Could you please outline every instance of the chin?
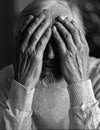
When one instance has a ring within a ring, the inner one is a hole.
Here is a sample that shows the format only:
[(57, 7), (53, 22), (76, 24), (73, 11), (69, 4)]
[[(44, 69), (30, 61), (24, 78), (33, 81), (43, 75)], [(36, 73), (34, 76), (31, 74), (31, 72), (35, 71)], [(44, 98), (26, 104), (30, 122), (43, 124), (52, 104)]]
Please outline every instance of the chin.
[(53, 83), (58, 82), (63, 79), (62, 73), (61, 72), (61, 68), (59, 64), (43, 64), (42, 72), (40, 78), (40, 80), (46, 80), (44, 81), (50, 84)]

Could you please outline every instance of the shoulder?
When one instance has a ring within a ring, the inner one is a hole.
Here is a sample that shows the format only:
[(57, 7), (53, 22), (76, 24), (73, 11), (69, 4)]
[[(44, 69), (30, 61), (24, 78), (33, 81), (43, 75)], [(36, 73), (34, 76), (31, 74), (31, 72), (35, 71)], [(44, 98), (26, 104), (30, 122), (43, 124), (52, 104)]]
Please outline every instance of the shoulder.
[(89, 59), (90, 63), (90, 71), (93, 71), (91, 70), (95, 68), (100, 69), (100, 58), (90, 57), (90, 61)]
[(96, 98), (99, 99), (100, 99), (100, 59), (92, 57), (90, 57), (90, 64), (89, 68), (90, 72), (89, 76), (92, 82), (94, 93)]
[(14, 72), (13, 65), (8, 65), (10, 66), (7, 66), (1, 70), (0, 71), (0, 101), (3, 100), (3, 101), (7, 99), (5, 98), (7, 98), (11, 87), (11, 83), (13, 79)]
[(90, 79), (92, 80), (97, 77), (100, 73), (100, 59), (94, 58), (95, 57), (90, 57), (89, 65)]
[(13, 78), (14, 72), (13, 65), (8, 65), (10, 66), (7, 66), (0, 70), (0, 82), (4, 81), (4, 79), (12, 80), (11, 79)]

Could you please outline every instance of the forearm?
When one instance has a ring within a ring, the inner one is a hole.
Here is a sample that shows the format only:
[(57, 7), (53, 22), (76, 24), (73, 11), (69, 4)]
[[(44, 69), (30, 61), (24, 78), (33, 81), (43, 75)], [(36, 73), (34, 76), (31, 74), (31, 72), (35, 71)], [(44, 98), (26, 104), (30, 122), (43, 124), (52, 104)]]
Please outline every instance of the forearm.
[(13, 81), (11, 90), (9, 96), (9, 97), (7, 101), (7, 108), (4, 110), (3, 117), (2, 121), (4, 122), (5, 126), (4, 126), (6, 130), (24, 130), (22, 129), (27, 130), (31, 130), (31, 126), (32, 120), (31, 122), (32, 111), (31, 109), (33, 97), (34, 95), (35, 87), (33, 90), (29, 90), (25, 89), (22, 85), (15, 81)]
[(68, 88), (70, 99), (71, 106), (69, 111), (70, 125), (69, 124), (70, 129), (100, 129), (99, 127), (100, 121), (100, 110), (98, 106), (98, 101), (95, 99), (92, 87), (91, 81), (90, 80), (86, 80), (88, 81), (85, 81), (78, 83), (73, 84), (69, 86), (68, 87)]

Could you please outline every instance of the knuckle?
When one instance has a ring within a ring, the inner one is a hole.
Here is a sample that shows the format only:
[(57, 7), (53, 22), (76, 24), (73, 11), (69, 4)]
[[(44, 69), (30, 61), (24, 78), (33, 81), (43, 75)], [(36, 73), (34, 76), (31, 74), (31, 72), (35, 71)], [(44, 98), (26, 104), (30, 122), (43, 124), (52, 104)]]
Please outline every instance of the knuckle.
[(77, 29), (73, 28), (72, 30), (72, 34), (77, 35), (78, 31)]
[(32, 47), (29, 47), (27, 50), (28, 54), (32, 54), (32, 50), (33, 52)]
[(38, 45), (38, 51), (42, 53), (43, 53), (44, 49), (45, 49), (46, 43), (44, 40), (41, 40)]
[(41, 29), (45, 26), (46, 22), (47, 21), (43, 21), (41, 24), (41, 28), (40, 26)]
[(25, 33), (25, 36), (28, 36), (32, 34), (32, 30), (31, 29), (27, 29)]
[(46, 32), (43, 37), (43, 40), (47, 39), (49, 36), (49, 32)]
[(39, 20), (41, 19), (44, 19), (45, 17), (46, 16), (42, 13), (38, 16)]
[(49, 29), (51, 28), (47, 29), (45, 34), (44, 35), (44, 39), (49, 39), (51, 36), (51, 29)]
[(34, 42), (35, 41), (37, 41), (39, 37), (39, 34), (37, 33), (33, 35)]
[(37, 31), (38, 33), (44, 29), (46, 24), (46, 23), (47, 22), (43, 21)]
[(45, 44), (44, 43), (44, 39), (41, 39), (40, 44), (41, 45)]
[(37, 16), (34, 22), (34, 24), (37, 24), (40, 20), (39, 16), (38, 18)]
[(72, 38), (71, 34), (66, 34), (66, 38), (70, 40)]

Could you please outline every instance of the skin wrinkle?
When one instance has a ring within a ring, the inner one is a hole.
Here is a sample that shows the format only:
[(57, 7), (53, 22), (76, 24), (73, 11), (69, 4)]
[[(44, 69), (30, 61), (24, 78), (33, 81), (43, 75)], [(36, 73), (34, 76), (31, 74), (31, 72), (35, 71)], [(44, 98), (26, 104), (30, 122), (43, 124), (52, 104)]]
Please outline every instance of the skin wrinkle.
[[(41, 77), (38, 83), (37, 82), (36, 90), (33, 101), (32, 109), (34, 110), (33, 117), (37, 126), (37, 128), (41, 128), (41, 123), (43, 128), (44, 124), (45, 126), (59, 128), (59, 125), (63, 127), (62, 125), (62, 124), (65, 125), (64, 127), (67, 128), (69, 122), (68, 113), (67, 113), (70, 106), (69, 99), (69, 95), (67, 91), (67, 84), (63, 78), (61, 73), (60, 62), (58, 54), (56, 50), (57, 50), (55, 46), (55, 42), (53, 38), (52, 36), (48, 44), (52, 46), (52, 50), (54, 51), (55, 56), (54, 60), (50, 60), (50, 62), (54, 65), (53, 68), (48, 68), (50, 69), (45, 68), (44, 65), (43, 65)], [(47, 4), (44, 0), (45, 5), (41, 2), (38, 0), (37, 2), (36, 0), (36, 6), (34, 2), (29, 5), (29, 6), (25, 8), (25, 9), (22, 13), (19, 19), (18, 25), (19, 25), (18, 29), (20, 30), (20, 29), (23, 24), (23, 23), (28, 15), (33, 14), (34, 17), (40, 12), (44, 9), (48, 9), (46, 10), (44, 10), (44, 12), (46, 16), (51, 22), (51, 26), (53, 25), (56, 18), (57, 17), (60, 15), (64, 17), (64, 18), (69, 17), (70, 17), (70, 19), (76, 18), (74, 20), (80, 19), (79, 18), (79, 12), (78, 14), (75, 10), (71, 10), (69, 8), (67, 4), (66, 5), (64, 4), (59, 0), (62, 4), (58, 3), (55, 3), (55, 4), (48, 0), (45, 0), (48, 1)], [(81, 22), (82, 21), (78, 20), (78, 27), (83, 27), (83, 25), (80, 26)], [(49, 49), (48, 50), (48, 46), (45, 51), (46, 56), (49, 53), (47, 53)], [(55, 118), (56, 116), (57, 114), (57, 118)], [(53, 0), (51, 1), (55, 2)], [(41, 3), (37, 4), (39, 2)], [(76, 12), (74, 13), (73, 11), (74, 11)], [(52, 109), (52, 110), (50, 109), (51, 107)], [(74, 17), (72, 16), (75, 15)]]
[[(23, 24), (24, 21), (28, 15), (33, 14), (35, 16), (40, 12), (43, 10), (47, 10), (43, 12), (48, 12), (46, 16), (48, 17), (50, 14), (52, 17), (52, 14), (59, 14), (56, 17), (60, 15), (60, 13), (63, 17), (63, 14), (65, 19), (65, 15), (67, 17), (70, 17), (70, 19), (74, 19), (76, 22), (78, 27), (82, 28), (80, 29), (84, 31), (83, 26), (82, 20), (80, 19), (82, 19), (80, 15), (79, 10), (75, 6), (75, 4), (73, 8), (72, 4), (71, 6), (69, 2), (68, 3), (65, 1), (57, 0), (56, 4), (55, 1), (55, 0), (50, 1), (48, 0), (43, 0), (41, 3), (40, 0), (35, 1), (37, 2), (34, 1), (24, 9), (19, 18), (17, 22), (16, 20), (15, 34), (16, 36), (16, 32), (17, 34)], [(54, 12), (52, 9), (52, 8), (56, 9)], [(58, 8), (55, 7), (59, 6), (58, 7)], [(55, 20), (55, 15), (54, 18)]]
[[(77, 11), (78, 9), (74, 7), (74, 10), (72, 6), (71, 8), (70, 3), (69, 6), (67, 2), (66, 5), (64, 0), (64, 2), (59, 0), (56, 3), (55, 0), (49, 1), (45, 1), (45, 0), (42, 2), (39, 1), (39, 0), (36, 2), (33, 1), (30, 5), (26, 7), (24, 11), (22, 13), (20, 17), (22, 20), (26, 18), (23, 18), (29, 15), (27, 14), (33, 14), (34, 16), (36, 15), (43, 10), (46, 16), (51, 21), (51, 25), (53, 25), (54, 22), (56, 17), (60, 15), (64, 17), (65, 18), (70, 16), (70, 19), (78, 20), (77, 25), (79, 24), (82, 26), (78, 26), (78, 27), (82, 27), (84, 25), (81, 25), (82, 23), (80, 20), (78, 11)], [(47, 68), (45, 71), (45, 67), (43, 67), (41, 77), (41, 79), (45, 77), (45, 81), (47, 82), (47, 78), (49, 83), (56, 81), (53, 79), (58, 79), (58, 82), (61, 78), (62, 79), (61, 69), (60, 66), (58, 65), (59, 66), (55, 66), (52, 71), (52, 69), (48, 70), (50, 69), (47, 70)], [(56, 61), (52, 64), (56, 64), (58, 62), (59, 65), (59, 63), (59, 56)], [(51, 39), (51, 42), (53, 42), (52, 44), (54, 44), (54, 42), (51, 37), (50, 41)], [(21, 21), (20, 19), (18, 24), (20, 25), (20, 21)], [(70, 5), (71, 9), (69, 7)], [(47, 9), (45, 10), (43, 9)], [(56, 55), (58, 55), (57, 53)], [(47, 48), (46, 49), (47, 51)], [(46, 70), (46, 73), (45, 72)], [(46, 75), (46, 78), (45, 76)]]

